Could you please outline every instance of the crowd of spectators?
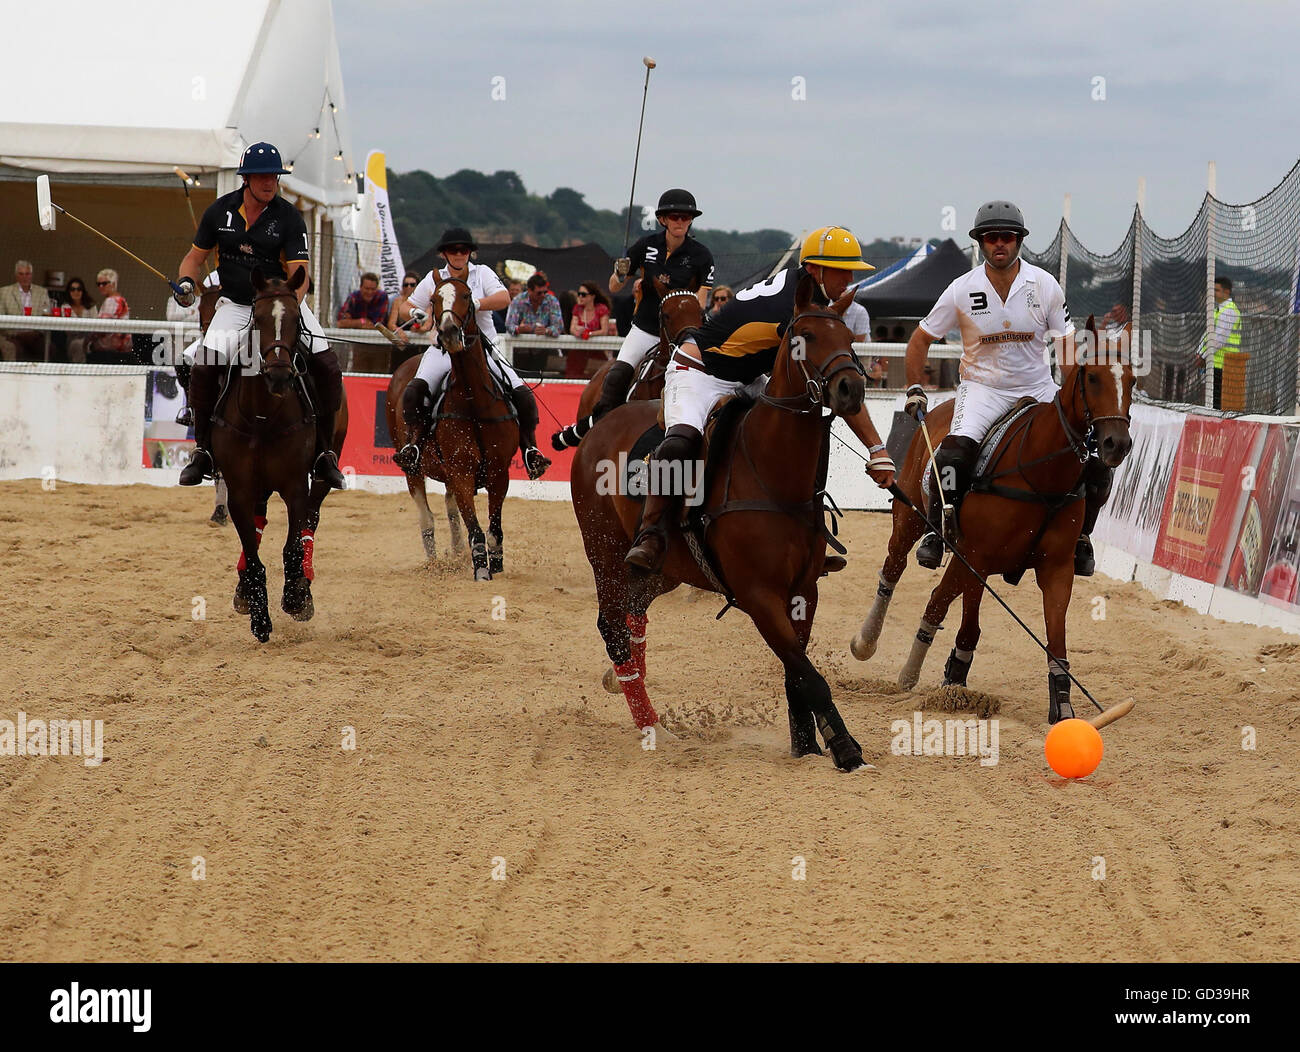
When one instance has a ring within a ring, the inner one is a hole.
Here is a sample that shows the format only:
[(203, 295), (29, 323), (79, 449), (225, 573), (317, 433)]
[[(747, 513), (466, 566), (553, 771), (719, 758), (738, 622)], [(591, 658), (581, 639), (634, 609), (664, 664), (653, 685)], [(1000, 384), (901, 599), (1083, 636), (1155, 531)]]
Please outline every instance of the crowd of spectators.
[[(118, 273), (109, 267), (97, 272), (94, 294), (80, 276), (73, 276), (65, 282), (63, 271), (46, 271), (46, 286), (33, 283), (34, 268), (29, 260), (17, 260), (14, 269), (14, 283), (0, 288), (0, 316), (129, 319), (129, 305), (117, 289)], [(97, 364), (119, 364), (133, 359), (132, 336), (126, 333), (104, 333), (82, 334), (32, 329), (6, 329), (0, 332), (0, 359), (7, 361), (62, 361)]]

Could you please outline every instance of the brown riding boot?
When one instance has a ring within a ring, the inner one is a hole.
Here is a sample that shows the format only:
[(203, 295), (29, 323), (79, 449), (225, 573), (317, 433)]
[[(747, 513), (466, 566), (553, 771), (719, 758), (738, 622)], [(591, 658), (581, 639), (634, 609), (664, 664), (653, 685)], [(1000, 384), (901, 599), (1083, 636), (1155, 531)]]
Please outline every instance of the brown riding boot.
[(650, 494), (646, 498), (642, 516), (642, 523), (634, 545), (625, 557), (625, 563), (650, 573), (657, 573), (661, 570), (667, 547), (667, 529), (664, 518), (670, 523), (675, 520), (681, 497)]

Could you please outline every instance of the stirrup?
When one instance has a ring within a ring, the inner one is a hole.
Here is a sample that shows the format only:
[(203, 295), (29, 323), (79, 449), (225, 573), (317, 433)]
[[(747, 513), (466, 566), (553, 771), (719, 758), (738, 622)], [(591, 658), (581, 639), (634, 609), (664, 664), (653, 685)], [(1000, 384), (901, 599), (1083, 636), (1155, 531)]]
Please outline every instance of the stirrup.
[(941, 567), (944, 551), (944, 546), (937, 532), (931, 530), (926, 534), (917, 550), (917, 563), (924, 568), (933, 570)]
[(338, 466), (336, 456), (332, 450), (328, 449), (320, 453), (313, 465), (312, 472), (313, 478), (319, 481), (328, 483), (332, 488), (346, 489), (346, 480)]
[(414, 471), (418, 468), (422, 453), (420, 445), (414, 442), (409, 442), (393, 455), (393, 462), (405, 471), (409, 472)]
[(196, 446), (188, 462), (182, 469), (178, 481), (180, 485), (189, 486), (197, 485), (206, 479), (214, 477), (214, 463), (210, 452), (202, 447)]
[(191, 407), (186, 405), (176, 414), (175, 421), (176, 424), (188, 427), (193, 424), (193, 412)]
[(524, 450), (523, 455), (524, 465), (530, 480), (538, 480), (551, 465), (552, 461), (543, 455), (537, 447), (531, 446)]
[(1081, 535), (1077, 542), (1074, 557), (1074, 572), (1076, 577), (1088, 577), (1093, 576), (1095, 569), (1095, 555), (1089, 538)]

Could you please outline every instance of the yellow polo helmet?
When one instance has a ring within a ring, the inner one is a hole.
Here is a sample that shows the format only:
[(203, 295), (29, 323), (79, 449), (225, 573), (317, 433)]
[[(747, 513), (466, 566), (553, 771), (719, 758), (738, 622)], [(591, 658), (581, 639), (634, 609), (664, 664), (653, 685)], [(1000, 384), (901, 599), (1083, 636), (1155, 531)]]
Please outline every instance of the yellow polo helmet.
[(814, 231), (805, 238), (800, 253), (800, 264), (811, 263), (837, 269), (856, 270), (875, 270), (873, 266), (863, 260), (859, 240), (846, 228), (835, 226), (827, 226)]

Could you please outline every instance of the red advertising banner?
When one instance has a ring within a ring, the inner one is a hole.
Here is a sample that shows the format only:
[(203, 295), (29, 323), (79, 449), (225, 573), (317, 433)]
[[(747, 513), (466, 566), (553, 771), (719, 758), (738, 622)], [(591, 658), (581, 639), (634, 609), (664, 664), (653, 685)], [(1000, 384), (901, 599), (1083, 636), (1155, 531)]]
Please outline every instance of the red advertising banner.
[(1221, 582), (1252, 479), (1261, 424), (1192, 415), (1184, 425), (1164, 505), (1164, 512), (1153, 555), (1154, 563), (1186, 576), (1213, 584)]
[[(344, 376), (349, 408), (349, 429), (340, 459), (342, 468), (352, 468), (357, 475), (402, 475), (401, 470), (391, 460), (394, 449), (385, 414), (385, 401), (389, 378), (377, 377)], [(554, 460), (545, 477), (548, 481), (568, 481), (571, 463), (576, 450), (557, 452), (550, 447), (550, 434), (575, 421), (578, 403), (584, 384), (545, 382), (534, 388), (539, 413), (538, 444), (544, 454)], [(511, 479), (527, 479), (527, 474), (517, 452), (509, 470)]]
[(1252, 478), (1247, 474), (1249, 496), (1223, 583), (1226, 588), (1249, 595), (1258, 595), (1288, 484), (1297, 431), (1293, 427), (1271, 424), (1266, 426), (1266, 433)]

